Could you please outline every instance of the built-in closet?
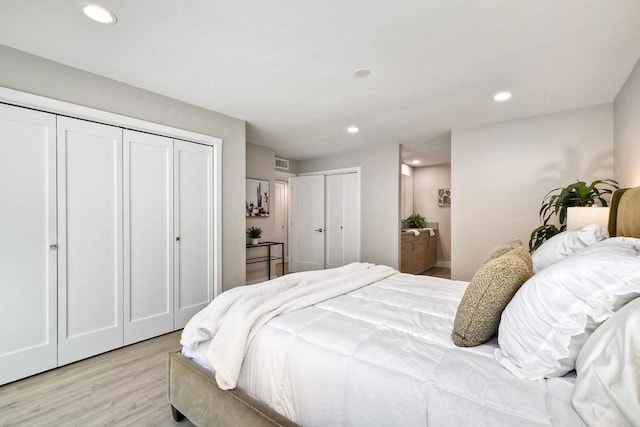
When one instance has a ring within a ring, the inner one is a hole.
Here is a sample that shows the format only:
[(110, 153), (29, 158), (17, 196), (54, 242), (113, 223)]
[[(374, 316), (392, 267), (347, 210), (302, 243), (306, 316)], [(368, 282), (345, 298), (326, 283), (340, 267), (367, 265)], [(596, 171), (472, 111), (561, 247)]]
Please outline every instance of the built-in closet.
[[(205, 143), (192, 142), (142, 131), (147, 123), (133, 119), (140, 129), (132, 130), (113, 123), (106, 124), (0, 103), (0, 185), (3, 202), (0, 206), (0, 291), (0, 385), (14, 380), (184, 327), (189, 318), (212, 300), (217, 284), (218, 237), (216, 233), (220, 140), (209, 137)], [(150, 128), (165, 127), (149, 124)]]
[(290, 178), (290, 222), (289, 226), (290, 240), (290, 270), (295, 272), (336, 267), (360, 260), (360, 197), (359, 170), (353, 171), (338, 171)]

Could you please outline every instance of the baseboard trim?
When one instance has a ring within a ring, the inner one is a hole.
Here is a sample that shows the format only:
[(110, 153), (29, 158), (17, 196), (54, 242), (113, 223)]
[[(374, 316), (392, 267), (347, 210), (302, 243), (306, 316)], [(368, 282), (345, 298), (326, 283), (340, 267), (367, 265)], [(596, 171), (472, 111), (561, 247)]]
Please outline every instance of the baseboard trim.
[(435, 265), (435, 267), (446, 268), (451, 268), (451, 261), (437, 261)]

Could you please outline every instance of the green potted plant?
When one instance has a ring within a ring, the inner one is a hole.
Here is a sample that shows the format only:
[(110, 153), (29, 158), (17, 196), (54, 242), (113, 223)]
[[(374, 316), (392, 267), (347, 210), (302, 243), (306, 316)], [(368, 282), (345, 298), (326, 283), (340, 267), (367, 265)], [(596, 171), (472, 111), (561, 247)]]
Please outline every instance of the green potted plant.
[[(554, 189), (547, 193), (543, 199), (539, 214), (542, 224), (531, 233), (529, 244), (530, 251), (533, 252), (547, 240), (559, 233), (566, 230), (567, 209), (570, 207), (576, 207), (600, 205), (604, 207), (608, 207), (608, 201), (604, 196), (612, 195), (613, 191), (619, 188), (617, 181), (610, 179), (596, 180), (588, 185), (583, 181), (578, 181), (565, 187), (559, 187)], [(559, 227), (550, 223), (554, 216), (558, 219)]]
[(248, 228), (246, 233), (247, 235), (251, 240), (251, 244), (253, 245), (257, 245), (258, 243), (258, 239), (260, 239), (261, 238), (262, 230), (261, 228), (252, 226)]
[(413, 214), (406, 218), (406, 224), (407, 228), (425, 228), (426, 224), (425, 217), (422, 216), (418, 214)]

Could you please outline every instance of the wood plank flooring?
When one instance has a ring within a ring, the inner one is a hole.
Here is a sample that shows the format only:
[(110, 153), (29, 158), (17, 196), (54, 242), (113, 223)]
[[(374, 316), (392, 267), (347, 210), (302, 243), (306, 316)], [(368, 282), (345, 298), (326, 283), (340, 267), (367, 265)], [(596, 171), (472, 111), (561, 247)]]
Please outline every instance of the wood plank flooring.
[(433, 267), (422, 273), (421, 274), (421, 275), (425, 275), (438, 277), (442, 278), (451, 279), (451, 270), (450, 268), (438, 267)]
[(178, 350), (181, 330), (119, 349), (21, 380), (0, 387), (0, 426), (174, 426), (187, 427), (194, 426), (188, 420), (178, 423), (173, 421), (167, 397), (167, 355), (169, 351)]

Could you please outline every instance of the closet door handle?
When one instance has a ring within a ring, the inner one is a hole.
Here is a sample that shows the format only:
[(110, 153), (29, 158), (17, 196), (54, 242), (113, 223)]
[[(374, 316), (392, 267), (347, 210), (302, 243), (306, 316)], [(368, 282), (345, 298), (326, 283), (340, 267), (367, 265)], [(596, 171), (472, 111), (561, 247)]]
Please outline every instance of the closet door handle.
[(178, 241), (180, 241), (180, 237), (178, 236), (176, 237), (176, 241), (180, 242)]
[(323, 229), (321, 228), (314, 230), (315, 231), (322, 233), (323, 231)]

